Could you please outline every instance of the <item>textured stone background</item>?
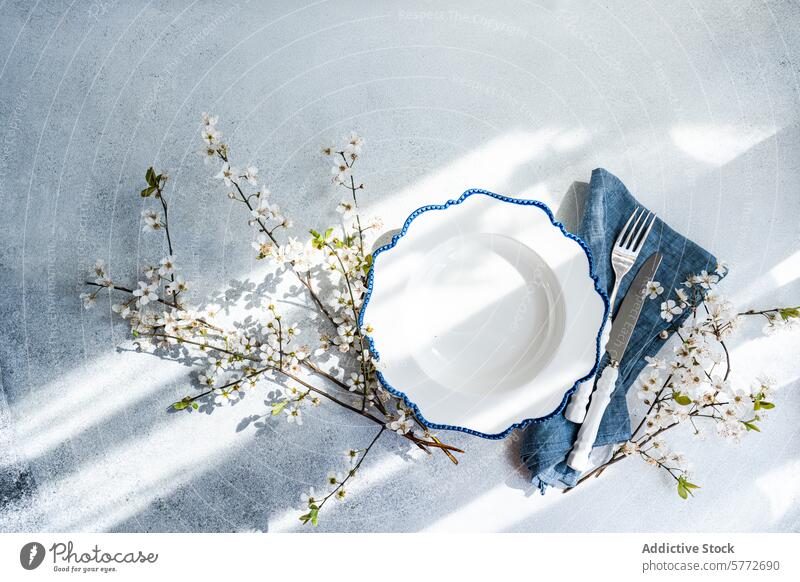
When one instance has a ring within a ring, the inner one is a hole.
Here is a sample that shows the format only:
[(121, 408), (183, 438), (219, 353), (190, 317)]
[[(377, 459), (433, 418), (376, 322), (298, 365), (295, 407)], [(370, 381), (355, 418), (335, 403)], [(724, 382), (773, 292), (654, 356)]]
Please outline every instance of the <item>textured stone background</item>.
[[(254, 160), (297, 224), (297, 233), (332, 220), (336, 193), (318, 146), (355, 128), (368, 140), (360, 174), (368, 186), (363, 204), (393, 227), (421, 203), (442, 201), (472, 187), (543, 199), (574, 223), (574, 199), (564, 194), (598, 165), (610, 169), (663, 218), (734, 265), (724, 289), (742, 306), (767, 306), (800, 298), (800, 134), (798, 100), (800, 8), (796, 2), (592, 2), (503, 0), (499, 2), (180, 2), (81, 0), (0, 1), (0, 368), (0, 530), (212, 531), (296, 529), (298, 491), (320, 483), (343, 449), (366, 444), (375, 429), (330, 406), (319, 409), (301, 430), (280, 421), (259, 432), (245, 420), (263, 409), (263, 399), (253, 395), (237, 406), (208, 415), (166, 415), (165, 408), (187, 390), (187, 368), (124, 349), (125, 327), (109, 318), (107, 306), (84, 313), (77, 297), (81, 278), (97, 257), (106, 258), (116, 279), (132, 277), (136, 267), (160, 253), (156, 239), (139, 236), (141, 176), (150, 163), (170, 171), (177, 252), (199, 301), (235, 280), (260, 282), (265, 274), (254, 261), (243, 216), (212, 180), (198, 155), (198, 115), (214, 110), (239, 160)], [(515, 531), (720, 530), (796, 531), (800, 522), (800, 458), (798, 337), (759, 338), (760, 323), (751, 323), (734, 345), (735, 373), (745, 381), (764, 369), (780, 380), (779, 406), (764, 429), (738, 446), (677, 435), (678, 446), (694, 459), (696, 478), (703, 486), (695, 500), (682, 502), (662, 475), (635, 461), (620, 464), (588, 486), (569, 494), (533, 495), (516, 463), (516, 444), (452, 435), (451, 440), (469, 450), (457, 468), (443, 458), (409, 461), (394, 438), (382, 439), (346, 504), (325, 513), (319, 530), (415, 530), (444, 528)]]

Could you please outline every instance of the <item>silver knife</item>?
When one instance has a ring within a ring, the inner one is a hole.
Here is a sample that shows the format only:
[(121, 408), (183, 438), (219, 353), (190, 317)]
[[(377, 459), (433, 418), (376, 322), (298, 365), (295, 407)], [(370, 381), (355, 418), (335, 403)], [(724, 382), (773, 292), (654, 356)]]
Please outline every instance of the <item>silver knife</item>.
[(567, 460), (567, 465), (575, 470), (584, 471), (591, 466), (589, 458), (603, 416), (617, 381), (619, 366), (641, 312), (646, 296), (644, 291), (648, 282), (652, 280), (662, 260), (661, 253), (654, 253), (640, 267), (626, 294), (613, 322), (606, 348), (609, 358), (609, 363), (603, 371), (592, 394), (588, 410)]

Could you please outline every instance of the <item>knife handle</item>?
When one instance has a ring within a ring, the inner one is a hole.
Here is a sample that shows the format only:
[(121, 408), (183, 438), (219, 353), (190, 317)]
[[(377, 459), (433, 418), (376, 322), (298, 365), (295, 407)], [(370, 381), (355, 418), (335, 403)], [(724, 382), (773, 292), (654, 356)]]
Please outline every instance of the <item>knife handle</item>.
[[(587, 413), (587, 407), (595, 384), (596, 374), (581, 382), (571, 397), (564, 413), (566, 419), (574, 423), (579, 424), (583, 423)], [(599, 348), (599, 353), (604, 354), (610, 334), (611, 324), (610, 316), (605, 323), (601, 337)]]
[(591, 466), (589, 458), (592, 448), (596, 439), (600, 424), (616, 384), (619, 372), (615, 365), (608, 365), (603, 371), (597, 383), (597, 387), (592, 395), (588, 411), (567, 459), (567, 465), (573, 469), (583, 472)]

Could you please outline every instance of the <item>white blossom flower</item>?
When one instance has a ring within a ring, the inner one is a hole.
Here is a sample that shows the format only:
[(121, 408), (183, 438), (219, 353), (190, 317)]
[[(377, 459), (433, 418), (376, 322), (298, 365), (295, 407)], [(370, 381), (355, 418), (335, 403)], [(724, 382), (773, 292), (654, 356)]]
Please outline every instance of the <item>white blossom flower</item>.
[(143, 269), (143, 274), (151, 283), (155, 283), (159, 280), (158, 273), (158, 267), (151, 265), (146, 265)]
[(730, 439), (736, 442), (738, 442), (743, 434), (746, 430), (745, 426), (738, 420), (733, 421), (723, 422), (717, 422), (716, 425), (717, 433), (724, 438)]
[(83, 302), (84, 308), (88, 310), (94, 306), (96, 302), (96, 294), (92, 293), (82, 292), (79, 297)]
[(654, 400), (655, 396), (661, 388), (662, 383), (662, 379), (658, 370), (652, 369), (649, 373), (644, 375), (640, 382), (640, 388), (637, 394), (638, 398), (642, 400), (647, 404), (651, 404)]
[(740, 411), (735, 407), (731, 405), (723, 407), (721, 411), (721, 415), (726, 422), (731, 422), (738, 421)]
[(647, 434), (651, 434), (660, 428), (659, 424), (652, 416), (648, 416), (645, 420), (643, 427)]
[(169, 276), (175, 273), (176, 267), (175, 263), (176, 259), (175, 255), (170, 255), (160, 260), (160, 266), (158, 270), (159, 274), (163, 277)]
[(761, 394), (763, 398), (767, 398), (772, 394), (777, 383), (775, 379), (771, 376), (766, 374), (761, 374), (756, 379), (756, 384), (753, 386), (752, 391), (755, 395)]
[(664, 289), (660, 282), (656, 281), (648, 281), (644, 289), (643, 290), (643, 294), (651, 299), (655, 299), (663, 293)]
[(676, 288), (675, 293), (678, 299), (681, 304), (681, 307), (684, 307), (688, 303), (689, 297), (685, 290), (680, 288)]
[(656, 370), (666, 370), (666, 362), (664, 359), (656, 357), (645, 356), (644, 360), (645, 359), (648, 363), (648, 367), (654, 368)]
[(342, 324), (337, 327), (337, 335), (334, 341), (338, 346), (340, 351), (344, 353), (348, 351), (355, 337), (356, 327), (350, 324)]
[(683, 387), (684, 391), (694, 400), (703, 399), (709, 394), (714, 395), (715, 389), (705, 381), (703, 372), (693, 367), (685, 369), (682, 379)]
[(298, 405), (294, 405), (283, 410), (287, 417), (287, 422), (292, 423), (299, 425), (303, 424), (301, 409)]
[(344, 456), (346, 460), (351, 466), (357, 463), (360, 451), (355, 449), (349, 449), (344, 452)]
[(197, 379), (200, 384), (213, 388), (215, 384), (215, 377), (216, 369), (210, 369), (198, 375)]
[(641, 386), (637, 393), (637, 397), (641, 400), (646, 404), (651, 404), (655, 398), (655, 394), (651, 387), (645, 384)]
[(188, 290), (188, 286), (183, 276), (179, 275), (175, 275), (173, 280), (168, 283), (165, 287), (165, 292), (170, 295), (184, 292)]
[(403, 435), (407, 433), (412, 429), (413, 425), (411, 419), (407, 418), (405, 414), (401, 414), (396, 420), (391, 421), (388, 425), (389, 429), (396, 432), (398, 434)]
[(353, 372), (350, 376), (346, 381), (350, 392), (359, 391), (364, 389), (364, 376), (365, 375)]
[(260, 197), (258, 205), (251, 210), (251, 216), (256, 220), (266, 221), (269, 220), (276, 220), (279, 215), (280, 209), (277, 204), (270, 203), (269, 197)]
[(152, 301), (158, 301), (157, 289), (157, 285), (142, 281), (138, 281), (138, 288), (133, 290), (132, 294), (136, 297), (139, 305), (143, 306)]
[(717, 290), (709, 290), (705, 295), (704, 300), (707, 305), (721, 305), (724, 301), (724, 299), (721, 295)]
[(198, 154), (203, 157), (204, 163), (206, 165), (208, 165), (217, 159), (217, 148), (211, 145), (205, 145), (202, 149), (198, 151)]
[(229, 163), (225, 162), (219, 172), (215, 176), (215, 178), (222, 180), (226, 186), (232, 185), (233, 181), (237, 178), (239, 174), (239, 170), (231, 166)]
[(717, 400), (716, 395), (716, 391), (712, 389), (706, 389), (703, 393), (701, 397), (700, 402), (705, 406), (710, 406), (716, 403)]
[(726, 274), (728, 270), (728, 265), (726, 261), (725, 261), (719, 260), (721, 261), (718, 261), (715, 269), (715, 273), (721, 276)]
[(231, 404), (238, 399), (238, 390), (234, 390), (229, 388), (224, 389), (216, 393), (215, 399), (215, 403), (219, 405)]
[(326, 479), (328, 484), (331, 486), (334, 486), (343, 482), (345, 477), (342, 473), (338, 472), (330, 471), (328, 474)]
[(719, 276), (713, 274), (709, 274), (706, 270), (702, 270), (700, 274), (696, 276), (696, 282), (704, 289), (711, 289), (719, 280)]
[(624, 455), (629, 456), (638, 452), (639, 451), (639, 447), (637, 443), (630, 441), (626, 441), (622, 446), (622, 451)]
[(102, 259), (98, 259), (95, 263), (94, 267), (93, 267), (95, 274), (98, 278), (103, 278), (107, 277), (106, 263)]
[(160, 213), (147, 209), (142, 211), (142, 216), (145, 222), (143, 228), (143, 232), (149, 232), (161, 230), (164, 226)]
[(720, 376), (715, 374), (711, 379), (711, 384), (714, 390), (718, 393), (731, 394), (731, 386), (729, 381)]
[(364, 140), (354, 132), (351, 132), (348, 138), (347, 143), (345, 147), (345, 151), (352, 154), (360, 155), (364, 142)]
[(254, 186), (258, 186), (258, 175), (259, 169), (255, 166), (249, 165), (251, 166), (246, 167), (244, 173), (244, 177), (246, 181), (250, 184)]
[(342, 162), (332, 167), (331, 172), (333, 175), (333, 182), (337, 184), (344, 184), (348, 181), (351, 174), (351, 170), (349, 166), (343, 161)]
[(673, 299), (669, 299), (666, 301), (661, 303), (661, 311), (660, 315), (662, 319), (668, 322), (672, 321), (674, 316), (681, 314), (683, 310), (679, 306), (678, 307)]
[(268, 235), (260, 232), (255, 241), (251, 244), (254, 249), (258, 251), (257, 259), (263, 259), (272, 256), (275, 246), (274, 242), (270, 239)]
[(201, 130), (201, 135), (203, 140), (206, 144), (211, 146), (219, 143), (222, 135), (216, 128), (210, 125), (205, 125)]
[(313, 255), (314, 257), (314, 250), (310, 243), (304, 245), (295, 239), (290, 238), (288, 244), (284, 245), (287, 260), (292, 263), (293, 269), (300, 273), (308, 272), (314, 264)]
[(204, 126), (215, 126), (218, 121), (218, 117), (207, 113), (203, 111), (201, 118)]
[(336, 208), (336, 211), (341, 214), (344, 219), (350, 218), (356, 213), (356, 208), (354, 202), (346, 199), (343, 199)]

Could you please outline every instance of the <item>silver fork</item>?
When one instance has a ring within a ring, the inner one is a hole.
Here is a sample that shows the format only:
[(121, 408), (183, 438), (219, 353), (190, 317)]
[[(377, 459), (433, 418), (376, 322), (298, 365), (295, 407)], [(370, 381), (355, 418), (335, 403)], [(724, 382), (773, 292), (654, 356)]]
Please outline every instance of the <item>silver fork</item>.
[[(609, 300), (609, 316), (605, 326), (600, 348), (600, 353), (604, 353), (614, 309), (615, 301), (621, 282), (634, 265), (655, 221), (655, 215), (649, 211), (646, 216), (644, 210), (637, 207), (626, 222), (616, 239), (611, 254), (611, 262), (615, 277), (614, 283)], [(573, 394), (565, 411), (565, 417), (569, 420), (576, 423), (582, 423), (586, 415), (587, 406), (593, 389), (594, 376), (581, 383)]]

